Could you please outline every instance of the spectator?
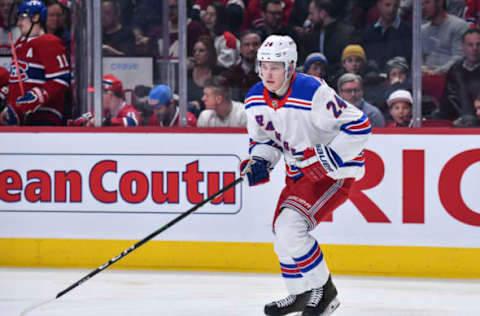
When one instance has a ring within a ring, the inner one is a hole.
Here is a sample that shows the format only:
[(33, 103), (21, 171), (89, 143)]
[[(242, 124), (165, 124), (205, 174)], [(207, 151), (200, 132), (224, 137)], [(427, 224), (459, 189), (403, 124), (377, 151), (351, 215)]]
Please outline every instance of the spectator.
[(373, 81), (372, 78), (378, 78), (378, 72), (375, 66), (367, 62), (367, 58), (362, 46), (354, 44), (346, 46), (342, 53), (341, 57), (342, 67), (338, 70), (333, 79), (329, 81), (335, 84), (338, 82), (338, 78), (345, 73), (350, 73), (359, 75), (364, 78), (364, 88), (367, 80), (368, 80), (368, 88), (372, 85), (371, 81)]
[[(163, 34), (162, 27), (158, 25), (145, 26), (145, 25), (141, 30), (138, 26), (134, 30), (136, 38), (137, 48), (137, 52), (138, 52), (144, 55), (163, 56)], [(169, 0), (169, 49), (168, 56), (174, 58), (178, 57), (178, 0)], [(193, 54), (193, 46), (200, 36), (208, 34), (208, 31), (202, 23), (196, 20), (188, 19), (187, 22), (187, 55), (191, 57)], [(143, 36), (144, 32), (145, 29), (146, 36)]]
[[(180, 116), (180, 112), (171, 89), (165, 85), (158, 85), (149, 92), (148, 103), (153, 109), (153, 113), (148, 122), (148, 126), (160, 126), (164, 127), (179, 126)], [(195, 127), (197, 123), (197, 118), (191, 113), (187, 111), (187, 122), (188, 126)]]
[(21, 82), (18, 82), (17, 71), (14, 65), (9, 79), (7, 105), (0, 116), (0, 124), (17, 125), (64, 125), (64, 104), (66, 92), (70, 85), (71, 76), (65, 47), (59, 38), (49, 34), (45, 34), (45, 27), (47, 8), (42, 1), (29, 0), (22, 3), (17, 9), (18, 19), (17, 23), (22, 35), (15, 44), (18, 62), (20, 69)]
[(406, 82), (409, 77), (409, 67), (407, 61), (404, 57), (397, 56), (389, 60), (386, 64), (387, 77), (389, 85), (393, 85), (397, 83), (402, 83)]
[(14, 0), (2, 0), (0, 3), (0, 55), (11, 55), (10, 46), (11, 46), (8, 34), (8, 27), (10, 26), (14, 43), (20, 36), (20, 29), (16, 25), (8, 25), (9, 19), (9, 14), (10, 8)]
[(264, 21), (263, 25), (260, 26), (255, 29), (261, 36), (262, 43), (269, 35), (275, 34), (278, 35), (288, 35), (296, 42), (298, 42), (298, 36), (295, 30), (289, 25), (283, 25), (282, 22), (284, 7), (283, 9), (284, 3), (280, 0), (265, 0), (262, 5), (262, 10), (261, 10)]
[(461, 37), (469, 27), (466, 21), (448, 13), (445, 9), (445, 0), (422, 0), (422, 9), (424, 17), (430, 22), (423, 25), (421, 30), (423, 55), (423, 73), (426, 75), (434, 75), (445, 74), (455, 62), (462, 58)]
[(358, 75), (350, 73), (346, 73), (339, 78), (337, 85), (339, 94), (343, 99), (352, 104), (362, 111), (366, 114), (370, 122), (373, 127), (381, 127), (385, 126), (385, 120), (382, 114), (378, 108), (365, 101), (363, 98), (362, 78)]
[(102, 0), (102, 13), (103, 43), (102, 48), (104, 56), (132, 56), (135, 42), (135, 37), (133, 31), (129, 28), (122, 25), (121, 16), (121, 12), (119, 4), (114, 0)]
[(390, 114), (393, 120), (387, 124), (387, 127), (410, 127), (412, 123), (412, 109), (413, 99), (409, 91), (405, 90), (397, 90), (390, 95), (387, 101), (390, 110)]
[(223, 70), (216, 65), (217, 61), (216, 52), (211, 39), (210, 36), (202, 35), (194, 45), (193, 54), (193, 68), (189, 70), (187, 74), (188, 80), (188, 97), (189, 103), (193, 105), (196, 109), (199, 112), (204, 109), (204, 105), (201, 100), (203, 95), (203, 90), (205, 82), (213, 76), (218, 74)]
[[(158, 45), (157, 41), (160, 33), (161, 33), (162, 17), (162, 1), (154, 0), (143, 0), (135, 3), (135, 8), (132, 20), (132, 29), (135, 39), (135, 49), (137, 55), (142, 55), (158, 56)], [(176, 10), (178, 6), (173, 6), (169, 0), (169, 10), (174, 11)], [(172, 15), (170, 11), (170, 15)]]
[(347, 73), (359, 74), (362, 68), (366, 64), (367, 58), (366, 60), (366, 55), (364, 49), (359, 45), (349, 45), (345, 47), (342, 53), (341, 59), (342, 65), (344, 69)]
[(304, 61), (306, 56), (313, 52), (319, 52), (324, 54), (328, 61), (327, 73), (334, 74), (341, 68), (340, 63), (340, 58), (342, 51), (348, 44), (359, 43), (359, 37), (353, 26), (349, 25), (337, 20), (339, 12), (338, 4), (324, 0), (312, 0), (309, 7), (309, 18), (313, 24), (313, 28), (305, 35), (301, 41), (301, 62)]
[(47, 10), (46, 33), (52, 34), (58, 37), (62, 40), (65, 45), (67, 50), (68, 56), (70, 56), (70, 33), (68, 29), (68, 25), (66, 23), (67, 19), (68, 9), (62, 4), (56, 0), (50, 0), (46, 2)]
[(307, 19), (308, 17), (308, 11), (309, 5), (311, 0), (295, 0), (293, 4), (293, 9), (288, 24), (291, 25), (299, 37), (303, 36), (309, 28), (311, 22)]
[(480, 27), (480, 0), (466, 0), (466, 8), (465, 17), (467, 22), (469, 23), (470, 27)]
[(325, 79), (327, 74), (326, 72), (326, 68), (328, 64), (328, 62), (326, 58), (323, 54), (319, 53), (312, 53), (307, 56), (305, 63), (303, 67), (303, 73), (310, 75), (315, 76), (319, 78)]
[(221, 67), (228, 68), (240, 64), (240, 41), (230, 32), (226, 30), (226, 8), (224, 4), (216, 1), (208, 5), (206, 11), (204, 18), (204, 23), (209, 32), (211, 37), (214, 41), (214, 45), (217, 56), (217, 65)]
[(197, 124), (198, 127), (246, 127), (246, 115), (243, 103), (231, 100), (229, 88), (224, 78), (220, 77), (215, 77), (205, 83), (204, 94), (202, 99), (205, 104), (206, 109), (201, 112)]
[[(447, 13), (451, 14), (463, 19), (467, 10), (466, 6), (469, 2), (473, 2), (478, 0), (469, 1), (471, 0), (445, 0), (444, 8)], [(413, 10), (413, 0), (402, 0), (400, 9), (401, 11), (401, 16), (411, 21)]]
[(446, 2), (446, 11), (451, 14), (463, 19), (465, 17), (466, 5), (466, 0), (445, 0)]
[(412, 27), (398, 17), (399, 0), (378, 0), (377, 5), (380, 15), (378, 21), (373, 25), (368, 27), (364, 30), (362, 46), (363, 46), (369, 59), (375, 61), (379, 70), (385, 73), (386, 69), (386, 62), (394, 57), (399, 56), (406, 58), (409, 64), (412, 54)]
[[(103, 91), (102, 96), (102, 102), (104, 114), (102, 125), (105, 126), (123, 126), (128, 127), (141, 125), (141, 118), (139, 113), (133, 106), (126, 103), (124, 99), (123, 88), (123, 83), (112, 74), (103, 75), (102, 86)], [(70, 121), (66, 124), (76, 126), (94, 126), (94, 112), (88, 112), (73, 121)]]
[(407, 90), (411, 90), (411, 82), (409, 69), (409, 65), (404, 57), (397, 56), (389, 60), (386, 64), (387, 77), (379, 87), (365, 91), (365, 99), (367, 100), (381, 110), (386, 118), (389, 114), (389, 109), (386, 102), (391, 93), (400, 89)]
[(473, 106), (475, 98), (480, 90), (480, 29), (474, 28), (466, 31), (462, 36), (463, 42), (462, 46), (465, 57), (452, 66), (447, 75), (445, 92), (440, 104), (438, 112), (434, 113), (435, 117), (444, 119), (453, 120), (459, 116), (474, 115), (474, 108)]
[[(247, 7), (244, 13), (242, 30), (245, 31), (249, 29), (254, 29), (260, 27), (265, 23), (264, 18), (262, 14), (262, 6), (263, 0), (250, 0), (244, 2), (248, 3)], [(289, 22), (291, 13), (292, 13), (294, 1), (290, 0), (284, 0), (282, 1), (284, 9), (283, 12), (282, 24), (286, 26)]]
[(247, 31), (242, 34), (241, 39), (240, 54), (241, 52), (241, 63), (226, 70), (221, 75), (226, 78), (232, 87), (232, 94), (234, 99), (243, 100), (246, 94), (252, 86), (260, 80), (260, 79), (256, 71), (256, 59), (257, 51), (261, 44), (261, 39), (259, 34), (253, 31)]

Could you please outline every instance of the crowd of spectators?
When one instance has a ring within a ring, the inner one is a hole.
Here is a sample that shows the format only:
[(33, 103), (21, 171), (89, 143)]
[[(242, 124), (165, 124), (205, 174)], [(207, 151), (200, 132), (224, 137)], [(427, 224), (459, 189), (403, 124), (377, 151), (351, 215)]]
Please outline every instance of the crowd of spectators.
[[(244, 126), (244, 121), (238, 106), (252, 85), (259, 81), (255, 63), (256, 53), (263, 40), (271, 34), (288, 35), (294, 39), (299, 50), (297, 71), (322, 78), (343, 98), (364, 111), (368, 116), (373, 126), (411, 126), (413, 100), (411, 75), (412, 47), (412, 0), (187, 0), (188, 110), (188, 126)], [(423, 19), (421, 29), (422, 53), (422, 115), (424, 121), (437, 121), (431, 126), (478, 126), (480, 117), (480, 0), (421, 0)], [(178, 0), (168, 0), (168, 22), (163, 24), (163, 1), (149, 0), (102, 0), (103, 56), (150, 56), (156, 59), (169, 58), (178, 59)], [(158, 86), (137, 89), (131, 106), (136, 107), (141, 117), (136, 125), (173, 126), (178, 114), (178, 96), (161, 82)], [(68, 0), (44, 0), (47, 8), (46, 32), (58, 36), (65, 44), (69, 55), (70, 44)], [(10, 54), (6, 34), (9, 6), (13, 0), (3, 0), (0, 6), (0, 54)], [(163, 25), (168, 25), (168, 39), (164, 39)], [(18, 31), (13, 25), (14, 36), (18, 37)]]

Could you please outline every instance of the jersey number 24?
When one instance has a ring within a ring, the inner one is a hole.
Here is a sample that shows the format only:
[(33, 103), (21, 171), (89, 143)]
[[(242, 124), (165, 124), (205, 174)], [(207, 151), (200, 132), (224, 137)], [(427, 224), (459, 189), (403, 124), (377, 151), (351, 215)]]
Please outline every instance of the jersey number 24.
[(335, 100), (333, 101), (329, 101), (326, 105), (327, 110), (331, 110), (330, 109), (333, 111), (333, 115), (337, 118), (342, 114), (343, 110), (343, 109), (347, 107), (346, 103), (339, 97), (336, 95), (334, 96)]

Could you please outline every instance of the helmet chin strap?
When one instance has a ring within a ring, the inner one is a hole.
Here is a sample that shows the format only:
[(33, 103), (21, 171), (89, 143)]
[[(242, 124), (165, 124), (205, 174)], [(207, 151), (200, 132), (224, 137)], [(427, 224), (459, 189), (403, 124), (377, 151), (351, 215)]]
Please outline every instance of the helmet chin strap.
[(30, 28), (29, 29), (29, 30), (25, 36), (25, 41), (27, 41), (35, 25), (40, 23), (40, 19), (36, 22), (34, 22), (32, 18), (30, 18), (31, 24)]

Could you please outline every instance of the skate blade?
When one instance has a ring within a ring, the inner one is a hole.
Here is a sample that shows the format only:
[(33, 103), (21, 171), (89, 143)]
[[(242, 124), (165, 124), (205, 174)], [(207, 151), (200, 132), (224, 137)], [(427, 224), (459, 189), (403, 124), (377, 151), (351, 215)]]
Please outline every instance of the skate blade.
[(330, 303), (326, 309), (320, 316), (326, 316), (330, 315), (339, 307), (340, 303), (340, 301), (336, 298), (334, 298)]

